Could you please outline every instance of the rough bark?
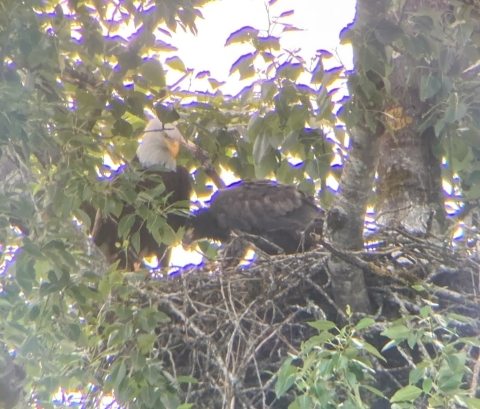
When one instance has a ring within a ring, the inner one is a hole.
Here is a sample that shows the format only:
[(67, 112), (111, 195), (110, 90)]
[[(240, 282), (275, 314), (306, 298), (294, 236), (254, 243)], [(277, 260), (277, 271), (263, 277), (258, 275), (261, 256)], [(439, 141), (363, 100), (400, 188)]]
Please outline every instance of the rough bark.
[[(391, 123), (393, 132), (385, 134), (381, 142), (378, 172), (379, 177), (377, 207), (378, 220), (380, 224), (401, 226), (411, 233), (440, 233), (444, 230), (446, 221), (443, 202), (441, 172), (441, 159), (434, 153), (438, 142), (432, 126), (419, 134), (419, 126), (425, 120), (424, 116), (436, 102), (431, 98), (422, 103), (419, 89), (420, 77), (425, 70), (436, 69), (424, 60), (416, 61), (406, 53), (392, 59), (393, 71), (389, 78), (391, 85), (391, 92), (395, 100), (390, 100), (385, 110)], [(403, 11), (404, 15), (426, 7), (433, 7), (439, 9), (446, 8), (449, 2), (445, 1), (418, 0), (407, 2)], [(403, 27), (407, 31), (410, 25), (407, 18)], [(394, 16), (389, 16), (393, 22), (397, 23)]]
[[(378, 161), (379, 149), (379, 139), (384, 131), (384, 127), (372, 112), (380, 112), (382, 107), (382, 99), (373, 100), (361, 89), (361, 85), (357, 85), (353, 90), (352, 102), (354, 106), (363, 105), (369, 112), (350, 129), (351, 145), (340, 182), (341, 187), (332, 204), (327, 214), (325, 237), (334, 248), (346, 250), (361, 250), (363, 246), (363, 233), (365, 216), (368, 200), (372, 191)], [(372, 308), (367, 293), (362, 270), (333, 255), (327, 263), (331, 277), (337, 306), (344, 311), (347, 305), (355, 312), (370, 312)], [(353, 30), (353, 45), (356, 76), (366, 78), (370, 74), (362, 65), (359, 55), (365, 46), (364, 41), (371, 26), (379, 11), (384, 8), (383, 1), (364, 0), (357, 3), (356, 26)], [(351, 82), (355, 83), (355, 78), (351, 78)], [(361, 84), (362, 78), (357, 82)]]
[[(376, 168), (378, 162), (379, 142), (378, 134), (374, 134), (370, 131), (359, 126), (352, 131), (352, 145), (340, 182), (341, 188), (327, 214), (327, 228), (326, 237), (334, 247), (349, 250), (361, 250), (363, 246), (363, 229), (367, 203), (372, 190)], [(349, 304), (354, 312), (369, 312), (371, 309), (362, 270), (333, 255), (328, 262), (328, 268), (332, 278), (332, 284), (337, 305), (344, 311)]]
[[(380, 148), (380, 160), (378, 170), (379, 181), (377, 206), (378, 222), (384, 225), (397, 225), (414, 234), (443, 233), (446, 222), (442, 190), (441, 167), (441, 158), (434, 153), (439, 143), (432, 126), (420, 133), (418, 129), (435, 102), (432, 98), (421, 102), (419, 86), (421, 75), (436, 71), (437, 67), (425, 60), (415, 61), (409, 54), (405, 53), (393, 59), (393, 71), (390, 78), (392, 96), (397, 100), (386, 108), (386, 113), (391, 114), (393, 132), (384, 135)], [(412, 28), (406, 16), (427, 6), (439, 10), (446, 9), (450, 2), (442, 0), (418, 0), (407, 2), (403, 10), (405, 23), (401, 27), (406, 31)], [(394, 16), (389, 16), (394, 23)]]

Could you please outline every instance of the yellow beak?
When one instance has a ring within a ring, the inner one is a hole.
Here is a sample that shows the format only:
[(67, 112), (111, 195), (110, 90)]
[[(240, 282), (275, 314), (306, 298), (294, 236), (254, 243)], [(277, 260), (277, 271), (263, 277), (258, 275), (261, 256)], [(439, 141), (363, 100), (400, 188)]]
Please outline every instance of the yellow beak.
[(180, 147), (180, 145), (178, 141), (167, 138), (165, 138), (165, 142), (173, 159), (177, 159), (176, 158), (178, 155)]

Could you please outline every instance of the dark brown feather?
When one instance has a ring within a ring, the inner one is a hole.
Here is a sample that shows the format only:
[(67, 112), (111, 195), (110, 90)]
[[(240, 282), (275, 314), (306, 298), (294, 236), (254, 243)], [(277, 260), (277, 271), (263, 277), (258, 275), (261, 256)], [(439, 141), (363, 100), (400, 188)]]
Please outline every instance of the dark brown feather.
[(312, 237), (312, 233), (321, 234), (324, 214), (322, 210), (316, 206), (314, 199), (294, 186), (285, 185), (268, 180), (244, 181), (233, 184), (224, 190), (216, 192), (212, 197), (209, 208), (198, 210), (189, 220), (184, 241), (185, 245), (201, 238), (207, 238), (216, 239), (224, 242), (229, 239), (232, 231), (238, 231), (263, 238), (276, 246), (269, 246), (262, 239), (253, 243), (268, 254), (275, 254), (279, 251), (273, 247), (278, 246), (287, 254), (292, 254), (311, 249), (315, 243)]
[[(139, 216), (135, 216), (135, 221), (130, 231), (130, 236), (139, 230), (140, 238), (140, 253), (134, 257), (125, 253), (124, 249), (118, 246), (123, 240), (118, 233), (118, 223), (125, 216), (136, 213), (133, 205), (125, 204), (119, 218), (111, 215), (102, 219), (101, 224), (93, 241), (102, 251), (110, 262), (120, 260), (119, 268), (133, 270), (137, 261), (147, 257), (156, 256), (160, 262), (161, 266), (168, 266), (170, 259), (170, 250), (166, 244), (158, 243), (148, 229), (146, 221)], [(164, 195), (170, 195), (166, 202), (167, 207), (178, 202), (185, 202), (185, 208), (188, 212), (190, 198), (192, 191), (190, 176), (188, 170), (182, 166), (177, 166), (176, 171), (167, 171), (145, 170), (141, 181), (136, 184), (136, 193), (155, 188), (158, 184), (158, 178), (148, 178), (153, 175), (159, 175), (165, 186)], [(167, 217), (167, 224), (175, 231), (184, 226), (187, 220), (185, 216), (169, 213)], [(82, 208), (88, 214), (92, 221), (92, 226), (96, 210), (90, 203), (85, 203)]]

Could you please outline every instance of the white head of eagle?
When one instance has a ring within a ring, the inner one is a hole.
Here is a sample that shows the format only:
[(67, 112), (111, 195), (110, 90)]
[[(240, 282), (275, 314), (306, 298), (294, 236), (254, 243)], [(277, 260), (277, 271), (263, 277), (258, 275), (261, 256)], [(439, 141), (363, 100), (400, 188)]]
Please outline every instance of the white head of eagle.
[(137, 150), (137, 156), (141, 165), (147, 167), (161, 165), (170, 170), (176, 171), (176, 158), (179, 152), (180, 145), (184, 139), (177, 127), (169, 123), (164, 127), (162, 123), (159, 119), (155, 118), (150, 120), (145, 128), (143, 138)]

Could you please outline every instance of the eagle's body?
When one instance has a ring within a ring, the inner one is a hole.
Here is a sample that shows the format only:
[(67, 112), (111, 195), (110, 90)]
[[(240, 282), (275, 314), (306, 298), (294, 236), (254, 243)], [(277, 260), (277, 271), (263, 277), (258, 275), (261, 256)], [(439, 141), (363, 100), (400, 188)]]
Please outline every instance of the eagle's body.
[[(137, 155), (134, 161), (138, 163), (143, 171), (142, 178), (136, 183), (135, 194), (153, 189), (163, 182), (165, 189), (163, 195), (168, 196), (165, 206), (171, 206), (178, 202), (184, 202), (185, 210), (189, 209), (189, 202), (192, 190), (190, 175), (185, 167), (177, 165), (175, 159), (179, 150), (179, 145), (183, 138), (176, 128), (168, 125), (164, 131), (162, 124), (157, 118), (148, 123), (141, 143), (137, 151)], [(94, 242), (102, 251), (110, 262), (120, 260), (119, 268), (131, 270), (135, 268), (137, 261), (147, 257), (156, 256), (162, 266), (168, 266), (170, 257), (167, 245), (158, 243), (147, 227), (147, 221), (136, 213), (135, 207), (125, 202), (121, 213), (118, 218), (111, 214), (101, 220), (98, 230), (94, 234)], [(118, 225), (122, 218), (130, 215), (135, 218), (129, 234), (130, 238), (137, 230), (139, 234), (140, 250), (136, 257), (131, 257), (120, 245), (124, 239), (119, 236)], [(169, 213), (167, 217), (167, 224), (175, 231), (184, 226), (187, 220), (185, 216)], [(90, 207), (88, 213), (92, 220), (92, 227), (96, 210)], [(159, 165), (167, 169), (166, 171), (158, 170), (152, 167)]]
[(234, 232), (247, 235), (247, 239), (268, 254), (277, 254), (282, 251), (286, 254), (293, 254), (311, 249), (315, 243), (312, 233), (321, 234), (324, 217), (324, 212), (316, 206), (314, 199), (294, 186), (285, 185), (268, 180), (236, 182), (225, 189), (217, 192), (212, 196), (209, 207), (198, 210), (191, 217), (187, 223), (183, 244), (188, 247), (195, 241), (203, 238), (207, 238), (227, 243)]

